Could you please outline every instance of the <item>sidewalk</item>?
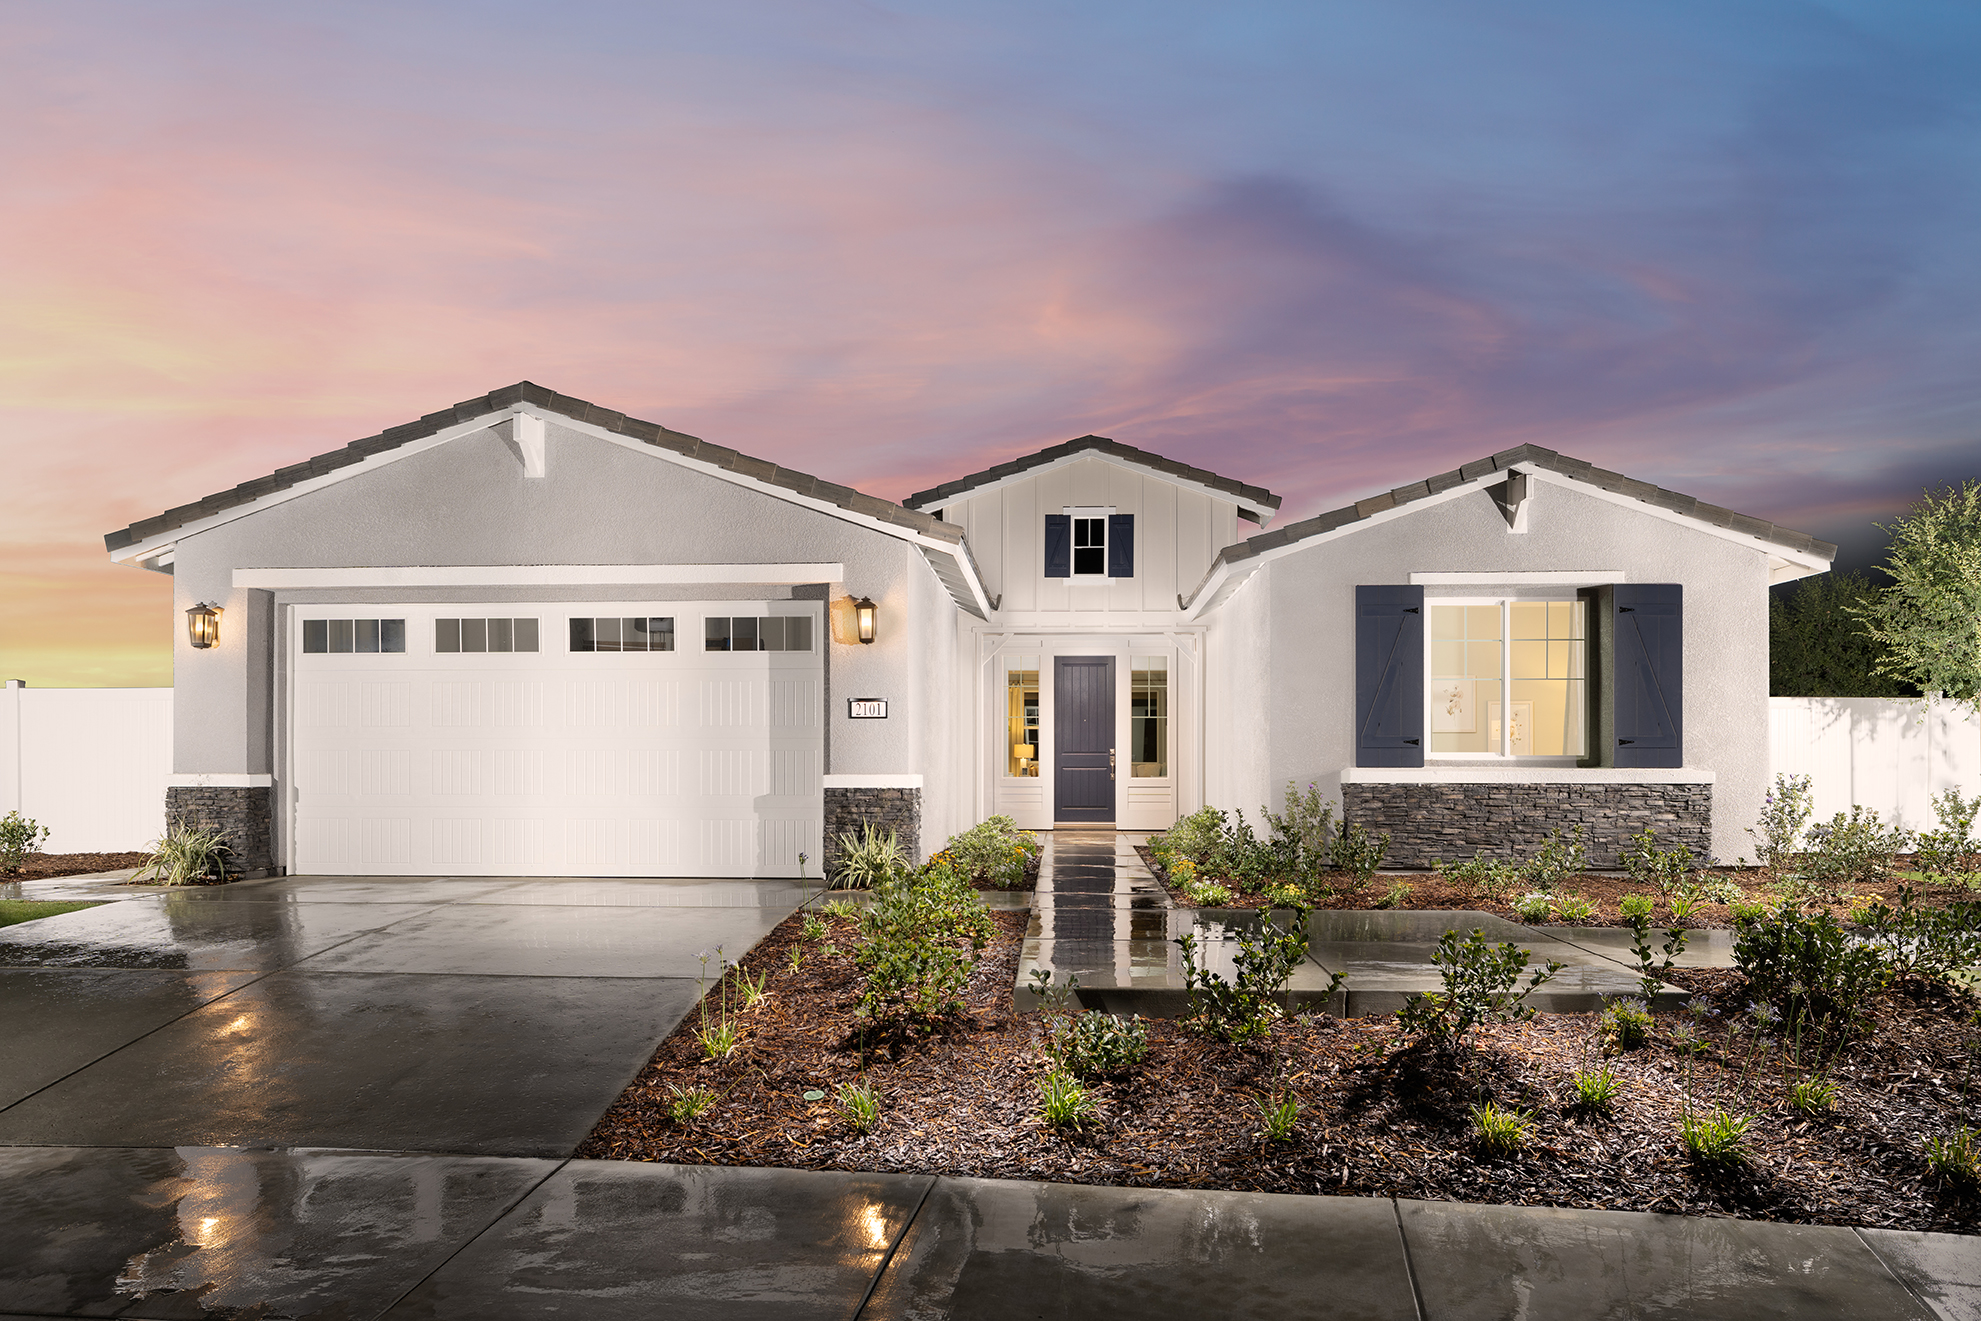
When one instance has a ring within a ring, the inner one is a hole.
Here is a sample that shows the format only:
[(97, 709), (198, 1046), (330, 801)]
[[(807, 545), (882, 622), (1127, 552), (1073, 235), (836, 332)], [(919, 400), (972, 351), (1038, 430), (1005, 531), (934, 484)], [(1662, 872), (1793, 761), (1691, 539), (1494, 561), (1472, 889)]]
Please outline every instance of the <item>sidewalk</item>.
[(1645, 1215), (1345, 1198), (1113, 1188), (886, 1175), (487, 1157), (226, 1149), (0, 1148), (0, 1315), (177, 1318), (235, 1315), (352, 1321), (673, 1318), (1078, 1318), (1222, 1317), (1379, 1319), (1656, 1318), (1691, 1321), (1838, 1318), (1890, 1321), (1981, 1319), (1981, 1238)]

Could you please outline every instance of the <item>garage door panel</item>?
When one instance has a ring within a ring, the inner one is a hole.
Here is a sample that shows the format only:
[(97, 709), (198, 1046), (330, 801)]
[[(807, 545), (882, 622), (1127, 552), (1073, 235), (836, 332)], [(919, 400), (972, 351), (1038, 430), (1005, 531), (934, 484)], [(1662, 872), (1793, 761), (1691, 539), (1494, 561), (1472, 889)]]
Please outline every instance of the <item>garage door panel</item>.
[[(543, 620), (541, 653), (437, 655), (432, 620), (482, 607), (298, 607), (292, 608), (291, 753), (296, 870), (423, 874), (796, 876), (801, 851), (816, 875), (822, 818), (823, 684), (818, 653), (573, 654), (563, 650), (566, 615), (593, 608), (603, 617), (621, 606), (503, 606)], [(407, 617), (405, 654), (300, 654), (301, 619), (366, 616)], [(703, 610), (737, 616), (746, 606), (674, 603), (677, 638), (700, 640)], [(824, 641), (816, 606), (811, 637)]]

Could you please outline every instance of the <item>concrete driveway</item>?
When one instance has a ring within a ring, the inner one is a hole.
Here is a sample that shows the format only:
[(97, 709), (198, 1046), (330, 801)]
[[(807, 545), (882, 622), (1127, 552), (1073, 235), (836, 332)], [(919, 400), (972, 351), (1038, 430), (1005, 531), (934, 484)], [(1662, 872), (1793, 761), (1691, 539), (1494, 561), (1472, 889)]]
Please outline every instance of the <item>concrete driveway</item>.
[(308, 1147), (566, 1158), (697, 999), (702, 950), (740, 956), (802, 901), (804, 890), (789, 882), (298, 877), (167, 892), (69, 885), (64, 893), (123, 898), (106, 905), (0, 930), (0, 1015), (9, 1048), (0, 1054), (0, 1144), (96, 1147)]

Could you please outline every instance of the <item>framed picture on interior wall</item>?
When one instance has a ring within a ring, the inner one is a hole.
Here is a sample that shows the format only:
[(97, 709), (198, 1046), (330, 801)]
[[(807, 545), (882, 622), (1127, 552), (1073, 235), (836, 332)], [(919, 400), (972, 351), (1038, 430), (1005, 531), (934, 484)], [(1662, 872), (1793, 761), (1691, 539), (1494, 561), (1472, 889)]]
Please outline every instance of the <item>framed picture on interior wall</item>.
[[(1511, 724), (1508, 730), (1508, 751), (1510, 755), (1532, 755), (1533, 702), (1529, 701), (1516, 701), (1511, 703)], [(1488, 702), (1489, 739), (1496, 750), (1501, 736), (1502, 705), (1499, 701)]]
[(1470, 679), (1435, 679), (1431, 681), (1432, 705), (1432, 732), (1477, 733), (1476, 682)]

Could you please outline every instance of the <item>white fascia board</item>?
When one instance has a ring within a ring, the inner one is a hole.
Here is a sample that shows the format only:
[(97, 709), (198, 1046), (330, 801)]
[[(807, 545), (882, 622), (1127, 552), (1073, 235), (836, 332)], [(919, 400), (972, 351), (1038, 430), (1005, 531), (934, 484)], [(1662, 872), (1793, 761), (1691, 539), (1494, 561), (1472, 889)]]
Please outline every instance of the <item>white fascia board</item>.
[(843, 563), (768, 563), (762, 564), (616, 565), (503, 565), (234, 569), (231, 580), (235, 588), (295, 589), (388, 587), (653, 585), (658, 584), (767, 584), (836, 583), (845, 580)]
[(1029, 611), (1001, 610), (994, 624), (998, 630), (1015, 630), (1033, 633), (1041, 632), (1103, 635), (1129, 633), (1143, 634), (1167, 631), (1177, 627), (1180, 616), (1176, 611), (1130, 611), (1108, 612)]
[(1260, 518), (1258, 526), (1263, 530), (1277, 515), (1278, 511), (1199, 482), (1098, 450), (1083, 450), (1019, 472), (1002, 477), (941, 498), (931, 498), (923, 503), (929, 506), (942, 507), (993, 492), (1078, 461), (1095, 460), (1108, 463), (1139, 475), (1153, 476), (1177, 486), (1252, 512)]
[(1596, 586), (1629, 581), (1627, 572), (1620, 569), (1599, 570), (1470, 572), (1414, 572), (1409, 575), (1409, 584), (1432, 586), (1506, 584), (1511, 585), (1537, 585)]
[(1737, 530), (1723, 527), (1695, 516), (1653, 505), (1626, 494), (1610, 491), (1594, 484), (1526, 464), (1515, 464), (1515, 468), (1528, 473), (1531, 479), (1578, 492), (1587, 496), (1766, 553), (1775, 561), (1802, 568), (1801, 576), (1826, 571), (1832, 566), (1830, 560)]
[(274, 780), (272, 774), (212, 773), (171, 774), (167, 779), (167, 787), (224, 787), (247, 788), (272, 786)]

